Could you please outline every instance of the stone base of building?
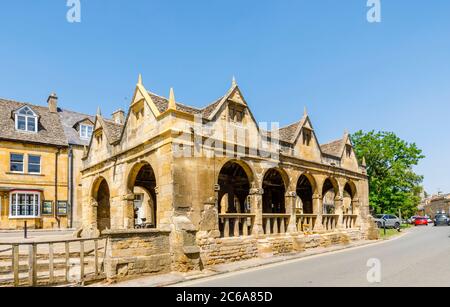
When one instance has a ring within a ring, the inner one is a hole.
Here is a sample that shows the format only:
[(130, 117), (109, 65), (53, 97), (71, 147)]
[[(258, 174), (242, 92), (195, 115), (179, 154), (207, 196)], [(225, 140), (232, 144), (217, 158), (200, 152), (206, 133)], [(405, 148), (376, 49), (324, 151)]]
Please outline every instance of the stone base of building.
[(106, 231), (101, 233), (109, 238), (107, 244), (104, 264), (106, 277), (110, 280), (118, 280), (146, 275), (162, 274), (170, 272), (180, 272), (185, 273), (193, 271), (200, 271), (211, 266), (247, 260), (255, 258), (265, 258), (302, 252), (309, 249), (344, 244), (349, 244), (353, 241), (366, 239), (367, 235), (360, 229), (337, 230), (330, 232), (312, 234), (294, 233), (286, 234), (222, 238), (212, 236), (215, 232), (195, 232), (185, 229), (176, 228), (169, 230), (159, 230), (155, 229), (143, 230), (132, 230)]
[(258, 237), (252, 236), (244, 237), (222, 238), (213, 238), (206, 235), (199, 235), (197, 239), (197, 244), (199, 245), (202, 264), (206, 267), (210, 266), (246, 260), (259, 257), (264, 258), (281, 255), (301, 252), (310, 249), (320, 247), (327, 247), (340, 244), (349, 244), (354, 241), (358, 241), (366, 238), (366, 235), (360, 229), (350, 229), (316, 234), (307, 235), (298, 233), (273, 235)]

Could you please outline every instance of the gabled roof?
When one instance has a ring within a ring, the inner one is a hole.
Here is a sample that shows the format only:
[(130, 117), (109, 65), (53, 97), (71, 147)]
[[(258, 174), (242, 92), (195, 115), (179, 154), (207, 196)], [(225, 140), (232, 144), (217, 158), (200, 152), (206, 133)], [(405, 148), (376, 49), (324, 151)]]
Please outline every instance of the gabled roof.
[(88, 115), (76, 112), (65, 110), (60, 110), (58, 113), (60, 117), (68, 143), (72, 145), (88, 146), (90, 140), (81, 139), (79, 131), (76, 128), (77, 124), (86, 120), (88, 120), (94, 123), (95, 117)]
[(115, 123), (116, 122), (106, 119), (105, 119), (101, 116), (97, 116), (97, 119), (100, 123), (110, 144), (114, 144), (120, 141), (124, 125)]
[[(3, 99), (0, 99), (0, 139), (23, 142), (27, 142), (52, 145), (57, 146), (68, 146), (68, 144), (66, 136), (58, 114), (56, 113), (51, 113), (48, 108), (27, 103)], [(15, 111), (20, 109), (25, 106), (28, 106), (34, 111), (39, 118), (38, 123), (38, 132), (36, 133), (23, 132), (15, 130), (15, 119), (12, 115)]]
[(342, 156), (343, 148), (345, 143), (343, 139), (338, 139), (340, 140), (336, 140), (329, 143), (324, 144), (320, 146), (322, 151), (324, 154), (340, 158)]

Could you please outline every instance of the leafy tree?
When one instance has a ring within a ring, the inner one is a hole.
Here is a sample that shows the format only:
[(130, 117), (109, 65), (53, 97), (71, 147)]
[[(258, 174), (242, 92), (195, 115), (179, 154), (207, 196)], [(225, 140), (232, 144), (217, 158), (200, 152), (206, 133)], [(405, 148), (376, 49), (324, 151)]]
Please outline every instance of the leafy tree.
[(369, 196), (371, 208), (377, 213), (398, 214), (400, 208), (403, 216), (410, 216), (416, 213), (420, 200), (420, 195), (423, 190), (421, 185), (423, 181), (423, 176), (418, 175), (413, 171), (413, 167), (418, 165), (419, 161), (425, 157), (415, 143), (410, 144), (400, 138), (391, 132), (377, 132), (373, 131), (366, 133), (361, 130), (352, 135), (352, 141), (354, 145), (356, 154), (360, 161), (365, 158), (367, 166), (367, 171), (369, 178), (369, 182), (370, 192)]

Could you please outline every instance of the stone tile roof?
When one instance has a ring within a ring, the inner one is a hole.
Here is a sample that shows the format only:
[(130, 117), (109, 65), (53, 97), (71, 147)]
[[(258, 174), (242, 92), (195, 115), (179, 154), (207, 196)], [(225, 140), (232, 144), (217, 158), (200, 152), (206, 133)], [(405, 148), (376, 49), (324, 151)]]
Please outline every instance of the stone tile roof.
[(344, 142), (343, 138), (329, 143), (321, 145), (321, 149), (323, 153), (328, 155), (336, 157), (340, 157), (342, 153)]
[(118, 124), (110, 120), (105, 119), (101, 117), (98, 117), (101, 119), (103, 128), (108, 139), (111, 145), (112, 144), (113, 144), (119, 141), (120, 141), (124, 125), (120, 124)]
[[(221, 98), (217, 100), (211, 104), (202, 109), (190, 106), (177, 102), (176, 105), (178, 110), (194, 115), (201, 115), (207, 119), (219, 105), (223, 98), (222, 96)], [(169, 102), (167, 98), (160, 96), (150, 92), (148, 92), (151, 98), (155, 104), (161, 114), (167, 111)]]
[(65, 110), (59, 110), (58, 114), (59, 114), (64, 130), (67, 140), (70, 145), (74, 145), (89, 146), (89, 140), (85, 140), (80, 138), (80, 133), (73, 127), (78, 123), (88, 118), (93, 124), (95, 121), (95, 117), (88, 115), (76, 112)]
[(296, 136), (296, 131), (297, 133), (299, 126), (303, 123), (300, 121), (296, 123), (295, 123), (283, 128), (280, 128), (278, 131), (280, 139), (281, 140), (287, 142), (292, 142), (296, 141), (294, 139)]
[[(58, 114), (56, 113), (51, 113), (48, 108), (27, 103), (8, 100), (4, 99), (0, 99), (0, 139), (15, 141), (27, 142), (60, 146), (68, 146), (68, 144), (66, 136)], [(28, 106), (39, 116), (38, 123), (38, 132), (36, 133), (23, 132), (15, 130), (15, 120), (13, 114), (13, 112), (24, 106)]]

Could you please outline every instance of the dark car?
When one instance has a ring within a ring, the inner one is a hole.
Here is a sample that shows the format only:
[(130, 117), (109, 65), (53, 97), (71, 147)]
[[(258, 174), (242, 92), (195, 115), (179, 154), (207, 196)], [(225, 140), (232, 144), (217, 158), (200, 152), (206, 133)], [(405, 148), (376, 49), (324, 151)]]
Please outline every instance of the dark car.
[(450, 220), (448, 216), (444, 215), (437, 215), (435, 218), (434, 226), (450, 226)]

